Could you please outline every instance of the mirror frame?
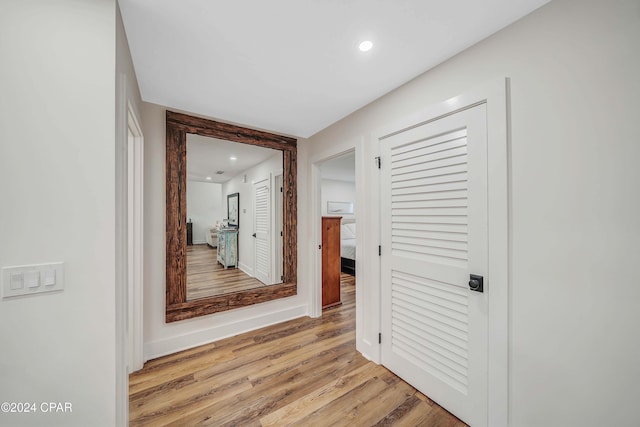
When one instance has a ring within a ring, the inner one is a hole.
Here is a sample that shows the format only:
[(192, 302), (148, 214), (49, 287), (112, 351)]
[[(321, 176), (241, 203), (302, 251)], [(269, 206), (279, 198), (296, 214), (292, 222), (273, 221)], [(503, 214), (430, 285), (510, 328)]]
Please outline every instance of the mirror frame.
[[(173, 112), (166, 110), (166, 312), (165, 319), (167, 323), (215, 313), (277, 299), (297, 295), (297, 139), (255, 130), (180, 113)], [(186, 189), (187, 182), (186, 147), (186, 137), (188, 133), (279, 150), (283, 152), (283, 236), (284, 280), (282, 284), (266, 286), (256, 289), (186, 301), (187, 278), (186, 261)]]

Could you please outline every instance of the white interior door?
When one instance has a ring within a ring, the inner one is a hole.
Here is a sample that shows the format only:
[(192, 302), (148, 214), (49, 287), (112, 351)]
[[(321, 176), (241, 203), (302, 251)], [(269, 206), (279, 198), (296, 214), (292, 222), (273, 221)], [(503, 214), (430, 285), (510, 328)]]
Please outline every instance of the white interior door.
[[(487, 263), (487, 152), (486, 108), (483, 104), (434, 121), (402, 130), (380, 140), (381, 167), (381, 226), (382, 246), (381, 269), (382, 291), (382, 363), (401, 377), (468, 424), (475, 426), (487, 426), (487, 306), (488, 300)], [(470, 274), (485, 276), (484, 293), (470, 291)]]
[(253, 184), (254, 190), (254, 242), (254, 261), (255, 259), (254, 274), (255, 278), (266, 284), (271, 284), (271, 261), (270, 240), (271, 234), (270, 179), (264, 179)]

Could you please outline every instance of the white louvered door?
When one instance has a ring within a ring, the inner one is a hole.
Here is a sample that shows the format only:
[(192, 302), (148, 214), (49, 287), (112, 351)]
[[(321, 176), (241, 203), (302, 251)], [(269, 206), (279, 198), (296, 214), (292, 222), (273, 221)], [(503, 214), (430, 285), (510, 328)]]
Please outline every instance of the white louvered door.
[(268, 178), (254, 183), (254, 239), (255, 243), (254, 258), (255, 262), (254, 271), (255, 278), (267, 285), (271, 284), (270, 233), (271, 226), (270, 207), (270, 182)]
[[(382, 298), (382, 361), (384, 365), (465, 422), (474, 426), (487, 426), (487, 305), (490, 285), (487, 281), (487, 153), (486, 109), (484, 104), (429, 123), (402, 130), (380, 140), (382, 170), (381, 191), (382, 256), (381, 262)], [(482, 275), (485, 279), (485, 293), (469, 291), (469, 274)]]

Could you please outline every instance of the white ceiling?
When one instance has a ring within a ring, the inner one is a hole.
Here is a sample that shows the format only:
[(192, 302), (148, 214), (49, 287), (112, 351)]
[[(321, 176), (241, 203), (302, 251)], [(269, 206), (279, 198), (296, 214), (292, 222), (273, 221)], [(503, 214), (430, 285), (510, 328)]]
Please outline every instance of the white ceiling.
[[(253, 0), (224, 2), (200, 0), (119, 0), (140, 88), (145, 101), (248, 126), (300, 137), (308, 137), (504, 27), (550, 0)], [(374, 48), (365, 54), (357, 49), (358, 44), (366, 39), (373, 41)]]
[[(187, 134), (187, 180), (214, 183), (223, 183), (243, 172), (277, 154), (282, 158), (282, 151), (266, 148), (201, 136), (193, 134)], [(222, 170), (225, 174), (216, 174)], [(231, 160), (232, 155), (237, 160)]]

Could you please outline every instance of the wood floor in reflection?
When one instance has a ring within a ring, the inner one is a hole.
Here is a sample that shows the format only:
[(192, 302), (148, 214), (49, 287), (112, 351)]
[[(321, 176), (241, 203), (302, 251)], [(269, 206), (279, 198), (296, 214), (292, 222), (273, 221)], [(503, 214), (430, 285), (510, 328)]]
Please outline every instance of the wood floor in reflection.
[(222, 295), (255, 288), (265, 286), (263, 283), (248, 275), (238, 268), (231, 268), (225, 269), (217, 260), (217, 249), (209, 247), (207, 244), (187, 245), (187, 301), (210, 296)]
[(376, 425), (461, 427), (466, 425), (386, 369), (363, 358), (355, 349), (355, 281), (352, 276), (342, 275), (342, 305), (324, 311), (322, 318), (314, 319), (306, 317), (279, 324), (150, 361), (138, 372), (130, 375), (130, 426), (281, 426), (288, 425), (311, 426), (372, 426)]

